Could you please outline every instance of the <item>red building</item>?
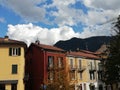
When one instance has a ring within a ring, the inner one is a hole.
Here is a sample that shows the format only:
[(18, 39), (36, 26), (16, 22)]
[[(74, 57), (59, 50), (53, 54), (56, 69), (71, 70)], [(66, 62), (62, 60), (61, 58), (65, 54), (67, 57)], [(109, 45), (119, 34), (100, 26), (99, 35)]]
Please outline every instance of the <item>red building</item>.
[(36, 43), (32, 43), (28, 49), (27, 53), (26, 54), (26, 64), (25, 68), (26, 72), (25, 79), (26, 87), (25, 85), (26, 90), (41, 90), (39, 89), (43, 86), (41, 85), (46, 85), (50, 83), (54, 82), (55, 78), (56, 80), (57, 75), (54, 71), (59, 69), (60, 70), (64, 68), (65, 62), (65, 51), (59, 48), (52, 46), (40, 44), (39, 41), (36, 41)]

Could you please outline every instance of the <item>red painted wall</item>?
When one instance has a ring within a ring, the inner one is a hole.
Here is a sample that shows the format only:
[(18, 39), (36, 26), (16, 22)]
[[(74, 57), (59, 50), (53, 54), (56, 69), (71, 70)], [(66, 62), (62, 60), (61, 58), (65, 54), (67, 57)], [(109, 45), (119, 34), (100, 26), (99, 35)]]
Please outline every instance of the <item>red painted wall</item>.
[(40, 88), (40, 86), (42, 82), (44, 79), (44, 55), (43, 51), (40, 51), (42, 50), (36, 47), (33, 47), (33, 58), (32, 56), (33, 60), (32, 69), (33, 67), (32, 71), (33, 75), (33, 80), (34, 90), (39, 90)]
[(54, 62), (57, 63), (57, 58), (59, 57), (63, 57), (64, 60), (62, 61), (65, 61), (65, 55), (64, 53), (52, 52), (47, 51), (42, 49), (39, 47), (37, 47), (33, 45), (31, 45), (26, 55), (26, 68), (25, 66), (26, 73), (29, 73), (30, 74), (29, 79), (26, 83), (26, 90), (40, 90), (41, 84), (44, 84), (42, 83), (47, 84), (48, 82), (48, 66), (47, 68), (48, 64), (48, 56), (54, 56), (55, 60)]

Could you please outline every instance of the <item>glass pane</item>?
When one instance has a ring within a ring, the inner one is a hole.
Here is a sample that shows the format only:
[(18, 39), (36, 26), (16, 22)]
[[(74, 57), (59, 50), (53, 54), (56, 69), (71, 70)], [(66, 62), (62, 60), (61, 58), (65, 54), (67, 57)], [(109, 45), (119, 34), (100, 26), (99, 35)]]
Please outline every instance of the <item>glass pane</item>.
[(54, 61), (53, 63), (54, 57), (52, 56), (48, 56), (48, 67), (53, 67), (53, 65)]

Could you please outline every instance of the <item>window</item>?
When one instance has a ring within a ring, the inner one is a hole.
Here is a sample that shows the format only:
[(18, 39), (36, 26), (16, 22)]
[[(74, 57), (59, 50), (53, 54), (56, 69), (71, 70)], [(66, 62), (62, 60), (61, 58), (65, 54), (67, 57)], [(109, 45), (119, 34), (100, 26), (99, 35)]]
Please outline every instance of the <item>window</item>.
[(80, 79), (82, 79), (82, 72), (80, 72), (79, 75), (80, 75)]
[(0, 90), (5, 90), (5, 84), (0, 84)]
[(95, 79), (95, 75), (94, 72), (91, 71), (89, 72), (90, 76), (90, 80), (94, 80)]
[(48, 56), (48, 67), (53, 67), (54, 63), (54, 57), (52, 56)]
[(98, 63), (98, 70), (100, 71), (104, 70), (103, 69), (102, 63)]
[(96, 67), (94, 62), (91, 62), (89, 63), (90, 65), (89, 69), (92, 70), (96, 70)]
[(82, 90), (82, 84), (79, 85), (77, 90)]
[(20, 56), (21, 54), (21, 48), (9, 48), (9, 55), (12, 56)]
[(103, 85), (101, 83), (99, 86), (99, 90), (103, 90)]
[(12, 74), (17, 74), (17, 72), (18, 66), (16, 65), (12, 65)]
[(80, 64), (78, 65), (80, 69), (82, 64), (80, 59), (78, 63)]
[(71, 80), (75, 80), (75, 72), (70, 72), (70, 78)]
[(94, 69), (93, 68), (92, 62), (90, 62), (90, 70)]
[(56, 73), (55, 71), (57, 78), (56, 76), (56, 80), (60, 81), (64, 79), (63, 73), (59, 72)]
[(102, 72), (103, 68), (102, 63), (98, 63), (98, 80), (101, 80), (102, 78)]
[(102, 78), (102, 72), (98, 72), (98, 80), (101, 80)]
[(70, 67), (73, 68), (73, 59), (70, 59)]
[(84, 90), (86, 90), (86, 84), (84, 82)]
[(17, 90), (17, 84), (12, 84), (11, 86), (11, 90)]
[(63, 65), (63, 59), (64, 58), (60, 57), (58, 59), (58, 66), (60, 69)]
[(48, 75), (48, 80), (51, 80), (51, 82), (54, 78), (54, 72), (49, 72)]
[(80, 90), (82, 90), (82, 84), (80, 84)]

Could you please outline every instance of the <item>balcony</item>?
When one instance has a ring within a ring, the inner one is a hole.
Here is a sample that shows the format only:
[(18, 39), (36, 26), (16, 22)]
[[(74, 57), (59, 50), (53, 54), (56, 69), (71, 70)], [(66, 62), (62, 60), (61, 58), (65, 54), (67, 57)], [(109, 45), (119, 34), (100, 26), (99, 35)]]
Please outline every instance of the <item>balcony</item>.
[(92, 71), (90, 72), (94, 71), (93, 72), (96, 71), (96, 67), (95, 66), (91, 66), (89, 69), (89, 71)]
[(48, 83), (53, 83), (54, 82), (54, 78), (53, 77), (49, 77), (48, 79)]
[(82, 67), (78, 67), (77, 70), (79, 72), (83, 72), (86, 68), (86, 66), (80, 66)]
[(54, 70), (54, 65), (48, 65), (48, 68), (47, 68), (49, 71)]
[(98, 67), (97, 71), (100, 72), (102, 72), (104, 69), (103, 65), (100, 63), (98, 66)]
[(98, 68), (97, 72), (103, 72), (103, 68)]
[(61, 64), (57, 66), (57, 69), (62, 70), (60, 69), (64, 69), (65, 66), (62, 64), (61, 66)]
[(70, 64), (69, 69), (71, 71), (75, 71), (77, 69), (76, 66), (71, 66)]

